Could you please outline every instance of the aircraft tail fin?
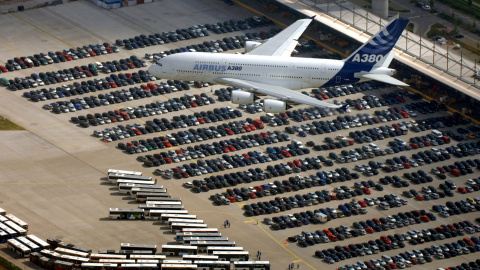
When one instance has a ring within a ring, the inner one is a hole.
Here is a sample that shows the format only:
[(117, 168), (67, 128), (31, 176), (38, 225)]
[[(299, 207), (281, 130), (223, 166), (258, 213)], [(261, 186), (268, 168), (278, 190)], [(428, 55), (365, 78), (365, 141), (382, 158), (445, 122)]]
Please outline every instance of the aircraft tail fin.
[(370, 71), (375, 66), (381, 63), (381, 66), (388, 66), (388, 65), (393, 57), (389, 54), (395, 45), (409, 21), (408, 19), (394, 19), (380, 31), (348, 57), (344, 60), (346, 65), (355, 65), (363, 71)]

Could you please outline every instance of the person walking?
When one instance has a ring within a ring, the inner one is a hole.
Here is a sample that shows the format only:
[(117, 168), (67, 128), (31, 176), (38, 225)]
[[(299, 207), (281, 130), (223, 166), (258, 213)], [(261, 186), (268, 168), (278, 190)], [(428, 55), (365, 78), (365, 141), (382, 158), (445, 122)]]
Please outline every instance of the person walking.
[(291, 264), (289, 264), (288, 267), (289, 270), (291, 270)]
[(299, 269), (299, 264), (297, 262), (297, 269)]
[(294, 263), (291, 263), (291, 269), (294, 269)]
[(224, 221), (224, 228), (226, 228), (227, 224), (226, 226), (226, 221)]

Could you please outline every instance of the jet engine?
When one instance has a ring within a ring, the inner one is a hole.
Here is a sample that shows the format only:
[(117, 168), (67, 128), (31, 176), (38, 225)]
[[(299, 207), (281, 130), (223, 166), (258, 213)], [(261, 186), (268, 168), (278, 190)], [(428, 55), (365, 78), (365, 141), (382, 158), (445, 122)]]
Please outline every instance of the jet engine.
[(262, 44), (265, 41), (245, 41), (245, 53), (247, 53), (251, 51)]
[(292, 108), (292, 106), (288, 105), (286, 102), (272, 99), (265, 99), (263, 102), (263, 110), (267, 113), (279, 113), (284, 112), (290, 108)]
[(239, 90), (234, 90), (236, 91), (232, 91), (231, 98), (231, 102), (235, 104), (252, 104), (255, 100), (259, 99), (252, 93)]

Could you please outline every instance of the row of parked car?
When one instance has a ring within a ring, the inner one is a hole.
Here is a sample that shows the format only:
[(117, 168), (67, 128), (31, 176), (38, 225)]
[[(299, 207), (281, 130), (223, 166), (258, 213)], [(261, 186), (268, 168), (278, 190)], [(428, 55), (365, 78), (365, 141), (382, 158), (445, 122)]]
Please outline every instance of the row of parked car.
[(157, 45), (189, 39), (207, 36), (211, 35), (207, 31), (211, 31), (217, 34), (249, 29), (266, 26), (273, 25), (273, 22), (263, 17), (258, 17), (259, 19), (248, 18), (244, 20), (237, 20), (233, 19), (229, 21), (221, 22), (214, 24), (196, 25), (183, 29), (178, 29), (175, 31), (168, 31), (148, 35), (142, 34), (141, 35), (126, 39), (117, 39), (116, 44), (120, 46), (125, 46), (126, 49), (130, 50), (132, 49), (143, 48), (147, 46)]
[[(407, 250), (407, 251), (391, 257), (387, 255), (382, 255), (380, 259), (374, 259), (364, 262), (360, 261), (353, 265), (348, 264), (339, 268), (343, 270), (352, 269), (374, 269), (377, 267), (383, 267), (383, 269), (395, 269), (399, 268), (401, 269), (415, 265), (428, 263), (433, 261), (433, 258), (440, 259), (455, 257), (464, 254), (474, 253), (480, 251), (479, 239), (475, 237), (470, 238), (466, 237), (455, 242), (443, 244), (444, 245), (433, 245), (427, 248), (419, 250), (415, 249), (411, 251)], [(469, 264), (465, 264), (467, 269), (471, 269)], [(475, 241), (471, 240), (475, 238)], [(437, 269), (443, 269), (442, 267)], [(463, 263), (461, 267), (463, 268)]]
[[(291, 200), (281, 200), (278, 198), (274, 199), (278, 202), (269, 201), (269, 204), (262, 204), (260, 207), (256, 204), (245, 205), (244, 209), (247, 216), (268, 214), (281, 211), (289, 210), (293, 208), (314, 205), (320, 203), (328, 202), (332, 200), (339, 200), (348, 199), (366, 194), (371, 194), (371, 191), (367, 188), (355, 188), (347, 192), (339, 193), (333, 193), (330, 191), (326, 190), (311, 192), (304, 195), (297, 194), (305, 199)], [(263, 185), (253, 191), (244, 190), (240, 189), (241, 196), (251, 198), (262, 197), (266, 194), (272, 195), (281, 194), (285, 192), (295, 191), (316, 186), (321, 186), (325, 185), (325, 180), (315, 181), (317, 180), (306, 181), (291, 177), (289, 180), (280, 181), (276, 181), (269, 185), (269, 188), (265, 190)], [(351, 209), (343, 208), (340, 205), (342, 212), (341, 216), (348, 216), (359, 213), (351, 213)], [(337, 212), (332, 211), (332, 216), (328, 213), (323, 213), (329, 217), (329, 219), (333, 219), (338, 216)], [(361, 204), (364, 208), (367, 205)], [(268, 189), (268, 193), (264, 192)]]
[[(246, 135), (235, 139), (223, 140), (209, 144), (198, 144), (193, 147), (191, 146), (185, 148), (183, 147), (174, 151), (170, 150), (167, 152), (156, 153), (156, 154), (137, 157), (137, 160), (144, 163), (147, 167), (158, 166), (157, 164), (166, 164), (175, 163), (187, 160), (203, 158), (219, 154), (227, 153), (250, 148), (260, 145), (260, 143), (265, 141), (261, 134), (256, 134), (252, 135)], [(165, 147), (163, 141), (151, 139), (146, 140), (134, 141), (125, 144), (119, 143), (118, 147), (124, 150), (128, 153), (135, 153), (145, 152)], [(273, 142), (273, 138), (278, 142), (287, 140), (290, 138), (278, 133), (266, 140)], [(261, 163), (266, 162), (267, 159), (263, 156), (259, 156), (256, 160)], [(206, 167), (206, 171), (209, 173), (214, 172), (214, 168)], [(242, 156), (250, 156), (247, 152), (246, 154), (242, 154)], [(161, 171), (157, 169), (157, 173)]]
[(67, 50), (53, 52), (34, 54), (33, 56), (21, 57), (16, 57), (13, 59), (8, 59), (4, 66), (0, 66), (0, 72), (5, 72), (29, 68), (36, 66), (45, 65), (63, 62), (85, 58), (98, 55), (113, 53), (119, 51), (117, 47), (108, 43), (104, 43), (102, 44), (93, 44), (82, 46), (84, 47), (71, 48)]

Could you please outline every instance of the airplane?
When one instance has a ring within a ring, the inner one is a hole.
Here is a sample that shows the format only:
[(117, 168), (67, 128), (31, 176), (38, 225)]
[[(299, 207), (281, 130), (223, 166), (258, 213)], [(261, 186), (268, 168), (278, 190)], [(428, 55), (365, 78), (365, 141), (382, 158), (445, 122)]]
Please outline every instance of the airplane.
[(304, 104), (320, 108), (339, 109), (347, 110), (347, 106), (337, 105), (317, 99), (295, 91), (299, 89), (332, 86), (374, 80), (400, 86), (408, 85), (390, 76), (395, 75), (395, 70), (388, 67), (394, 56), (393, 48), (408, 23), (409, 19), (396, 19), (392, 21), (348, 57), (342, 60), (321, 59), (294, 57), (290, 57), (293, 51), (298, 44), (298, 39), (314, 18), (300, 19), (273, 37), (263, 42), (253, 41), (246, 41), (245, 46), (246, 50), (245, 54), (230, 54), (203, 52), (192, 52), (175, 54), (164, 57), (148, 69), (149, 74), (157, 78), (214, 82), (220, 84), (233, 86), (242, 89), (231, 91), (231, 102), (235, 104), (251, 104), (261, 95), (274, 97), (263, 99), (263, 108), (264, 112), (278, 113), (286, 111), (294, 104)]

